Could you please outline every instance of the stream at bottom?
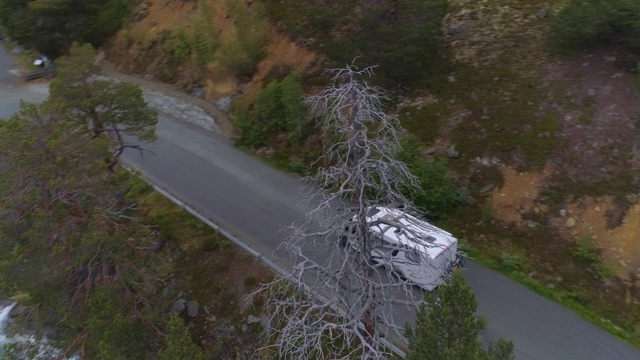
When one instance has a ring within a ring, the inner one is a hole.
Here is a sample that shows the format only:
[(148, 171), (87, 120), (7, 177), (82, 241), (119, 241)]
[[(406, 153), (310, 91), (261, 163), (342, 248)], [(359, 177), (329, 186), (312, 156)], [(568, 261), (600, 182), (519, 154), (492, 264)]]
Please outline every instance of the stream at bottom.
[[(13, 335), (7, 335), (7, 329), (11, 322), (11, 312), (17, 303), (11, 303), (0, 306), (0, 359), (5, 359), (5, 346), (10, 346), (15, 348), (13, 354), (15, 359), (23, 360), (48, 360), (57, 358), (61, 355), (61, 350), (49, 345), (46, 339), (42, 340), (38, 340), (34, 336), (21, 334)], [(68, 360), (78, 360), (77, 356), (65, 359)]]

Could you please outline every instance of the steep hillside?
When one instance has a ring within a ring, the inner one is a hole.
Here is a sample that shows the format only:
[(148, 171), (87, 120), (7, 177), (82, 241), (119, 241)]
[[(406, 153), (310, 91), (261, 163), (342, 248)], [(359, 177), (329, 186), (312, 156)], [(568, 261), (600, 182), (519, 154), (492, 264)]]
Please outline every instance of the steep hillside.
[[(299, 46), (284, 35), (275, 31), (268, 22), (261, 4), (250, 1), (226, 0), (181, 1), (149, 0), (138, 6), (133, 24), (116, 36), (105, 50), (107, 60), (115, 64), (118, 70), (129, 73), (152, 77), (171, 84), (186, 91), (192, 91), (206, 98), (212, 100), (244, 94), (248, 102), (255, 95), (265, 78), (275, 69), (285, 69), (289, 71), (306, 71), (315, 61), (315, 54)], [(199, 52), (207, 52), (203, 60), (199, 60)], [(204, 51), (200, 47), (209, 48)]]
[[(503, 2), (498, 6), (485, 1), (473, 5), (463, 2), (455, 5), (447, 24), (452, 32), (450, 42), (454, 58), (472, 67), (476, 73), (475, 77), (486, 77), (485, 82), (468, 88), (472, 99), (462, 99), (464, 117), (460, 120), (458, 145), (475, 166), (494, 166), (501, 169), (503, 185), (487, 180), (475, 184), (482, 189), (492, 185), (499, 187), (490, 193), (499, 220), (526, 227), (532, 217), (558, 231), (559, 238), (580, 243), (588, 237), (619, 277), (632, 281), (640, 275), (640, 242), (636, 241), (640, 229), (634, 225), (639, 184), (636, 144), (640, 100), (637, 95), (637, 74), (633, 72), (631, 55), (613, 46), (602, 46), (577, 55), (574, 59), (561, 60), (548, 57), (548, 17), (554, 11), (543, 1), (521, 5), (522, 1)], [(490, 93), (480, 94), (483, 86)], [(456, 80), (467, 85), (466, 79)], [(474, 103), (474, 95), (481, 100)]]
[[(634, 56), (613, 45), (599, 46), (566, 58), (557, 56), (550, 38), (552, 17), (566, 2), (559, 0), (451, 0), (441, 29), (445, 34), (447, 56), (427, 84), (396, 92), (397, 112), (406, 128), (421, 141), (423, 156), (444, 160), (461, 184), (469, 188), (473, 202), (447, 218), (445, 225), (470, 244), (476, 258), (562, 303), (630, 341), (640, 342), (640, 152), (636, 140), (640, 134), (640, 102)], [(141, 5), (131, 26), (120, 32), (106, 49), (106, 57), (122, 71), (157, 78), (227, 107), (230, 100), (247, 107), (265, 83), (294, 71), (310, 74), (329, 63), (323, 52), (350, 51), (330, 43), (325, 34), (348, 38), (352, 25), (343, 19), (322, 18), (327, 14), (341, 14), (346, 18), (360, 15), (359, 2), (336, 2), (325, 14), (312, 11), (321, 2), (288, 0), (273, 2), (218, 0), (189, 1), (151, 0)], [(308, 75), (307, 82), (316, 81), (318, 77)]]
[[(640, 187), (637, 145), (640, 103), (635, 57), (614, 45), (599, 46), (566, 58), (550, 56), (550, 19), (564, 2), (515, 1), (454, 1), (445, 25), (452, 57), (458, 60), (456, 70), (449, 74), (448, 82), (432, 94), (435, 100), (419, 109), (409, 109), (424, 119), (436, 119), (438, 129), (418, 123), (415, 116), (408, 117), (406, 124), (414, 133), (422, 134), (426, 145), (438, 145), (428, 151), (444, 153), (453, 143), (460, 156), (449, 162), (476, 192), (476, 215), (456, 217), (450, 221), (465, 232), (472, 244), (493, 255), (494, 265), (536, 288), (563, 289), (554, 298), (566, 304), (574, 301), (608, 314), (637, 332), (640, 327), (640, 238), (638, 194)], [(620, 314), (621, 309), (628, 309), (629, 314)]]
[(528, 1), (478, 2), (454, 1), (446, 25), (452, 57), (462, 65), (449, 75), (450, 82), (439, 97), (453, 97), (452, 105), (431, 106), (431, 111), (453, 114), (448, 120), (454, 124), (453, 136), (439, 148), (455, 142), (462, 155), (467, 171), (481, 173), (492, 167), (500, 169), (502, 176), (498, 179), (470, 175), (475, 186), (490, 194), (497, 219), (526, 228), (532, 218), (557, 231), (559, 237), (571, 242), (579, 242), (590, 237), (595, 247), (601, 250), (606, 261), (620, 277), (632, 281), (640, 275), (640, 242), (624, 239), (637, 239), (639, 229), (634, 226), (640, 179), (637, 174), (637, 125), (640, 100), (637, 95), (637, 74), (633, 72), (631, 55), (613, 46), (602, 46), (580, 54), (568, 61), (548, 56), (549, 17), (555, 9), (545, 1)]

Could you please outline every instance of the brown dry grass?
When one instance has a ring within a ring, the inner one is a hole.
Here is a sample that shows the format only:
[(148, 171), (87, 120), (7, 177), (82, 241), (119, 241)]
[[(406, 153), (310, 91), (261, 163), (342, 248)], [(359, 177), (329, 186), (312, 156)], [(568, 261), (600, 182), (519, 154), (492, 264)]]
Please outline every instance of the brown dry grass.
[(302, 72), (308, 69), (316, 58), (316, 54), (306, 49), (299, 46), (288, 37), (272, 29), (269, 39), (269, 42), (266, 48), (266, 56), (258, 65), (257, 70), (252, 79), (247, 85), (246, 93), (241, 100), (242, 103), (251, 103), (262, 87), (266, 85), (263, 81), (275, 67), (284, 65), (293, 71)]

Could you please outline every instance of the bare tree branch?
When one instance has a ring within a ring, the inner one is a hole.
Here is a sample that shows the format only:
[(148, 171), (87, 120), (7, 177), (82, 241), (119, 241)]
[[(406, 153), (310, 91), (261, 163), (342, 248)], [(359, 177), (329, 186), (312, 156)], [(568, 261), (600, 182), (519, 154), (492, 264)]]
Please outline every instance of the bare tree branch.
[[(293, 258), (295, 264), (289, 277), (264, 286), (253, 295), (266, 294), (265, 315), (267, 324), (266, 335), (271, 345), (279, 355), (286, 359), (337, 358), (386, 359), (392, 352), (381, 342), (383, 335), (390, 334), (401, 338), (404, 324), (396, 323), (394, 313), (399, 305), (414, 309), (422, 299), (422, 293), (413, 285), (397, 276), (391, 263), (383, 256), (374, 262), (376, 233), (384, 234), (389, 229), (396, 229), (399, 238), (420, 242), (424, 236), (424, 222), (408, 214), (417, 213), (404, 193), (420, 191), (418, 180), (396, 156), (401, 150), (400, 139), (405, 133), (398, 120), (384, 112), (384, 102), (388, 100), (382, 90), (360, 79), (373, 75), (373, 68), (359, 69), (353, 65), (331, 70), (333, 83), (318, 94), (307, 99), (313, 116), (318, 120), (325, 136), (332, 143), (317, 162), (320, 166), (317, 174), (307, 178), (308, 191), (302, 198), (313, 204), (304, 221), (288, 228), (290, 235), (280, 247)], [(372, 220), (367, 211), (378, 206), (403, 210), (381, 219)], [(433, 227), (428, 231), (439, 232), (439, 228)], [(407, 249), (405, 244), (399, 244), (398, 248)], [(425, 246), (440, 246), (423, 242)], [(429, 267), (428, 258), (422, 262)]]

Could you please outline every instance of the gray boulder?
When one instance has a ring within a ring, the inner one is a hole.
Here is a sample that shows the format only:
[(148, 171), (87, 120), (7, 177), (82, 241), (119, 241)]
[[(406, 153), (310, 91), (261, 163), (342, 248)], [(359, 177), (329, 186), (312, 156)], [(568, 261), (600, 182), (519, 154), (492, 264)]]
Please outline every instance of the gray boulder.
[(187, 302), (186, 307), (187, 315), (192, 318), (196, 317), (199, 311), (199, 303), (196, 301), (194, 300)]
[(456, 150), (455, 145), (455, 143), (448, 148), (446, 153), (448, 158), (458, 158), (460, 155), (459, 151)]
[(173, 312), (179, 315), (180, 315), (184, 314), (187, 309), (187, 301), (184, 299), (180, 299), (176, 301), (173, 306)]

